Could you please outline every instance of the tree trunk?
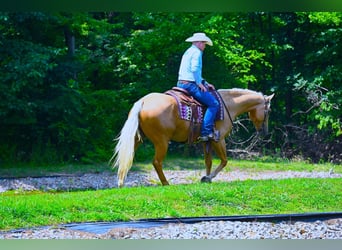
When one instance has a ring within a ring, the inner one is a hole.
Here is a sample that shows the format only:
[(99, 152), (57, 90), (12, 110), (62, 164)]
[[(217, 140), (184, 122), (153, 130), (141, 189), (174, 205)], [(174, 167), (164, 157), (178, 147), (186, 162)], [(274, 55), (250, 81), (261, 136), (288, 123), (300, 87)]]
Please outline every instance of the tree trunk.
[(68, 55), (69, 57), (73, 57), (75, 53), (75, 37), (74, 35), (69, 28), (70, 27), (65, 27), (64, 29), (65, 41), (68, 48)]

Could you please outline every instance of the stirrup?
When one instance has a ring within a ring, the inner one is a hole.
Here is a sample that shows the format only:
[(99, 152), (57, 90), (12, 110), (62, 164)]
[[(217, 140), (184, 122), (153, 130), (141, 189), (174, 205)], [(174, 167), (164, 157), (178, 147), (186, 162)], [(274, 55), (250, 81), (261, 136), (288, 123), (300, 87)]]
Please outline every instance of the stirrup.
[(210, 140), (214, 140), (214, 135), (212, 132), (211, 134), (203, 136), (199, 136), (197, 140), (199, 142), (206, 142)]
[(220, 140), (220, 131), (219, 130), (215, 130), (214, 128), (214, 134), (213, 139), (216, 143), (217, 142)]

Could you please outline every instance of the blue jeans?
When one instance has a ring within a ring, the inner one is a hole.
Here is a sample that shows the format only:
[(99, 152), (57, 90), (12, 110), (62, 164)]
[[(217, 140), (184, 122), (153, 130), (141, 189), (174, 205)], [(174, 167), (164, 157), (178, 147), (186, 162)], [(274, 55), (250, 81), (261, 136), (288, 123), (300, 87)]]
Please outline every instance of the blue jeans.
[(184, 84), (179, 82), (178, 81), (177, 86), (186, 90), (198, 101), (203, 104), (207, 106), (207, 109), (204, 115), (203, 121), (201, 129), (201, 134), (202, 136), (206, 136), (213, 132), (214, 130), (214, 124), (215, 118), (219, 108), (219, 103), (216, 99), (209, 91), (205, 92), (201, 91), (199, 87), (198, 87), (196, 83), (190, 83)]

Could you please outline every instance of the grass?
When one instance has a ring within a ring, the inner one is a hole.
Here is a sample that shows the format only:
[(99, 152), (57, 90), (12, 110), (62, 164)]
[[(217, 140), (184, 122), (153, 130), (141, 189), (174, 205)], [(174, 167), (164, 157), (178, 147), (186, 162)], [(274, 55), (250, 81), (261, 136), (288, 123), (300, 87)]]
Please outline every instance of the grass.
[(109, 171), (113, 171), (109, 165), (105, 163), (101, 163), (97, 164), (71, 164), (49, 165), (41, 165), (35, 166), (25, 165), (21, 165), (1, 166), (0, 171), (0, 178), (15, 178), (32, 177), (36, 177), (60, 175), (81, 175), (85, 173), (97, 173)]
[(47, 193), (37, 192), (19, 192), (11, 191), (0, 194), (0, 229), (5, 230), (28, 227), (90, 221), (124, 221), (145, 218), (178, 217), (239, 215), (317, 212), (341, 211), (342, 191), (341, 179), (284, 179), (286, 180), (238, 181), (227, 183), (198, 184), (148, 187), (138, 187), (90, 191), (66, 192), (51, 192)]

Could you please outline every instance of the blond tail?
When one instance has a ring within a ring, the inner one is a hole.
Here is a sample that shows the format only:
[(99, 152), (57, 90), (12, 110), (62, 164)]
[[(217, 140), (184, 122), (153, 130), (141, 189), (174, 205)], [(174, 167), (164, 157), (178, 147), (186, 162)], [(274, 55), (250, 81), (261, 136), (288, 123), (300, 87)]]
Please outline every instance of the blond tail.
[(122, 129), (118, 138), (116, 139), (118, 142), (116, 145), (114, 153), (111, 159), (114, 163), (113, 164), (113, 168), (118, 167), (118, 187), (122, 187), (128, 172), (132, 165), (134, 156), (135, 144), (135, 139), (137, 135), (140, 141), (140, 134), (138, 130), (139, 124), (139, 114), (141, 110), (142, 106), (142, 100), (138, 100), (134, 105), (129, 114), (128, 118), (125, 123)]

